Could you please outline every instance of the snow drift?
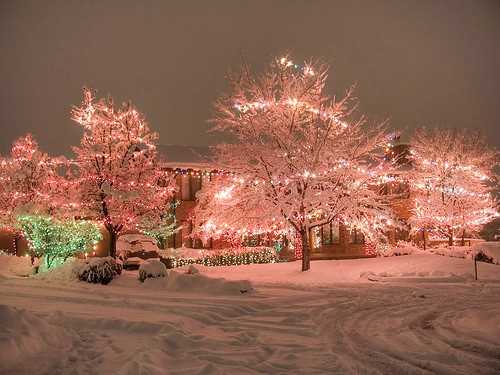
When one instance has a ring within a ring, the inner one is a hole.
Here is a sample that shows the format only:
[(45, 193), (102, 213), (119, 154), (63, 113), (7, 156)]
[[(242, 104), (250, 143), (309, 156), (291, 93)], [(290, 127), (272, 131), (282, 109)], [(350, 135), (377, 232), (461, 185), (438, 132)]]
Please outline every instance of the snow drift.
[(4, 374), (13, 373), (8, 370), (14, 365), (20, 363), (25, 363), (25, 369), (27, 374), (36, 368), (37, 372), (43, 369), (45, 363), (52, 361), (61, 354), (57, 351), (67, 351), (72, 341), (71, 336), (62, 328), (53, 325), (25, 310), (3, 305), (0, 305), (0, 351), (2, 360), (0, 362), (0, 373)]
[(18, 257), (14, 255), (6, 255), (2, 254), (0, 257), (0, 279), (15, 276), (19, 276), (23, 277), (31, 275), (33, 271), (32, 272), (31, 262), (29, 257)]
[(208, 295), (237, 295), (253, 291), (252, 284), (247, 280), (228, 280), (224, 278), (219, 278), (209, 277), (196, 272), (193, 267), (188, 269), (189, 272), (180, 272), (169, 270), (167, 277), (157, 278), (151, 278), (145, 279), (144, 284), (147, 287), (158, 288), (173, 292), (186, 292), (203, 294)]

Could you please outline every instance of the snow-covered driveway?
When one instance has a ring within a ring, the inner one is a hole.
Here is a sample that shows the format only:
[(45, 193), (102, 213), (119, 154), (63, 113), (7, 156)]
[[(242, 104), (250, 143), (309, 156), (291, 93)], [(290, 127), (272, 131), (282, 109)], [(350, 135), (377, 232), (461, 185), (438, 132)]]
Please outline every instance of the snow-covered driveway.
[[(30, 279), (8, 278), (0, 281), (0, 345), (0, 374), (252, 374), (256, 373), (345, 374), (491, 374), (500, 373), (500, 284), (494, 280), (484, 283), (466, 282), (403, 282), (340, 284), (317, 287), (293, 285), (256, 284), (256, 292), (237, 295), (215, 295), (168, 292), (152, 285), (140, 284), (130, 272), (107, 286), (73, 283), (65, 285)], [(9, 335), (9, 327), (16, 332), (15, 340)]]

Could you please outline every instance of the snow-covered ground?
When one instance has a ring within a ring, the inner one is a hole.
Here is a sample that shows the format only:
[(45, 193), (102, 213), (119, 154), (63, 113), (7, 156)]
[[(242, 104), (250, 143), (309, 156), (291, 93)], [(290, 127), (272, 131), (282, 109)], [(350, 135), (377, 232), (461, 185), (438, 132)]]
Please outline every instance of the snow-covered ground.
[[(21, 259), (0, 260), (0, 374), (7, 374), (285, 374), (289, 373), (312, 374), (491, 374), (500, 373), (500, 266), (479, 262), (479, 282), (472, 281), (473, 266), (471, 260), (433, 255), (411, 255), (385, 258), (313, 262), (311, 272), (299, 273), (299, 263), (265, 264), (234, 267), (197, 267), (201, 272), (185, 275), (180, 270), (171, 278), (148, 279), (143, 283), (137, 280), (137, 272), (126, 272), (106, 286), (67, 281), (63, 278), (30, 278), (18, 276), (26, 273)], [(240, 285), (254, 285), (241, 294)]]

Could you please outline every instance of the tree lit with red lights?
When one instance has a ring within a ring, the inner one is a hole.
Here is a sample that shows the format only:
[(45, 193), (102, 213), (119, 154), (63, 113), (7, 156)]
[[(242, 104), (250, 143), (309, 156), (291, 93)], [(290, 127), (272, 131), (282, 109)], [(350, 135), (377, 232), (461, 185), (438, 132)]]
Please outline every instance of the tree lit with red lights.
[(58, 160), (52, 158), (47, 154), (40, 150), (38, 144), (30, 133), (14, 141), (11, 150), (10, 157), (0, 160), (0, 211), (1, 221), (15, 232), (15, 248), (20, 234), (14, 229), (17, 215), (27, 213), (47, 213), (53, 205), (52, 187), (57, 183), (58, 177), (56, 173), (56, 167)]
[(80, 211), (84, 214), (101, 221), (109, 232), (111, 240), (110, 255), (115, 256), (117, 238), (124, 229), (136, 228), (141, 219), (150, 215), (154, 219), (159, 211), (168, 209), (175, 189), (171, 178), (159, 168), (156, 158), (156, 142), (159, 136), (152, 131), (141, 113), (129, 102), (116, 107), (111, 98), (97, 100), (91, 90), (84, 89), (81, 106), (75, 106), (72, 111), (72, 119), (82, 126), (84, 133), (79, 146), (73, 149), (76, 155), (75, 161), (78, 171), (78, 175), (73, 182), (73, 186), (78, 192)]

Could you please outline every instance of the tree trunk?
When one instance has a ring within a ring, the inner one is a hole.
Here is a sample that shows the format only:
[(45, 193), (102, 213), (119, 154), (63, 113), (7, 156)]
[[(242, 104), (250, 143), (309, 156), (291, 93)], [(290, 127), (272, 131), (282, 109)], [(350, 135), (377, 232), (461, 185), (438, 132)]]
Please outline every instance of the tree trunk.
[(118, 236), (114, 229), (112, 228), (110, 229), (108, 229), (108, 231), (110, 235), (110, 241), (109, 256), (113, 258), (116, 258), (116, 247)]
[(426, 250), (426, 229), (424, 228), (422, 233), (423, 237), (423, 249)]
[(448, 240), (448, 244), (450, 247), (453, 246), (453, 233), (451, 229), (449, 232)]
[(49, 255), (45, 255), (45, 261), (47, 270), (49, 270), (51, 268), (52, 262), (51, 257)]
[(163, 237), (159, 239), (159, 249), (165, 249), (166, 242), (167, 240)]
[(308, 235), (307, 230), (305, 230), (300, 233), (301, 234), (302, 252), (302, 271), (306, 271), (310, 269), (310, 249)]
[(462, 235), (461, 242), (461, 246), (465, 246), (465, 230), (463, 230)]
[(16, 232), (14, 235), (14, 252), (16, 256), (20, 256), (20, 254), (18, 252), (18, 248), (20, 235)]

